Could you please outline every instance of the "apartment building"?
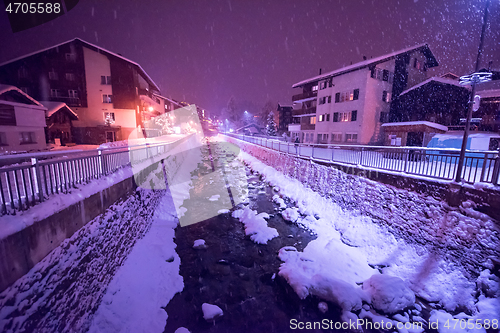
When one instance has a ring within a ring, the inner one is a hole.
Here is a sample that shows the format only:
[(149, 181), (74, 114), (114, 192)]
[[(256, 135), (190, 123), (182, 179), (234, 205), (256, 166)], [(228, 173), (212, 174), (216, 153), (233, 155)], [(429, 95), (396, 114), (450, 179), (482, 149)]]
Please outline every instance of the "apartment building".
[(291, 97), (294, 104), (293, 116), (300, 119), (300, 125), (288, 125), (293, 139), (298, 136), (301, 142), (312, 143), (381, 144), (384, 140), (380, 125), (390, 119), (391, 101), (406, 89), (427, 79), (427, 69), (439, 65), (427, 44), (422, 44), (414, 47), (408, 48), (370, 59), (304, 80), (297, 83), (291, 87), (302, 89), (301, 93)]
[(111, 141), (126, 139), (134, 129), (143, 127), (146, 112), (151, 112), (151, 106), (161, 113), (165, 112), (165, 104), (156, 94), (160, 93), (159, 88), (140, 65), (122, 56), (78, 38), (8, 61), (0, 65), (0, 83), (16, 86), (37, 100), (53, 102), (63, 102), (78, 115), (78, 120), (73, 121), (72, 136), (76, 143), (98, 144)]

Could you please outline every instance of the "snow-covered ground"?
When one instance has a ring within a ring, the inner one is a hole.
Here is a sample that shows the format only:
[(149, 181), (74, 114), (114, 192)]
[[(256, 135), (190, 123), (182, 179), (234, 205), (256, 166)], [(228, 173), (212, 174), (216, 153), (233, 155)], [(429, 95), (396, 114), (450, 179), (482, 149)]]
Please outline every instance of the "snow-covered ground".
[[(406, 325), (416, 331), (421, 331), (439, 327), (440, 333), (455, 325), (453, 332), (485, 332), (485, 328), (498, 326), (500, 314), (500, 295), (499, 278), (484, 267), (492, 264), (483, 261), (483, 270), (479, 279), (473, 276), (450, 255), (449, 251), (395, 237), (388, 228), (354, 210), (345, 210), (335, 203), (306, 187), (299, 181), (286, 176), (242, 151), (239, 158), (260, 174), (279, 191), (281, 198), (289, 198), (297, 206), (282, 212), (283, 216), (313, 231), (318, 235), (318, 239), (311, 242), (302, 253), (291, 247), (281, 249), (279, 255), (283, 262), (279, 274), (284, 276), (301, 298), (313, 295), (338, 304), (344, 311), (343, 316), (344, 321), (370, 320), (374, 322), (384, 321), (405, 332), (405, 322), (418, 323), (415, 325)], [(486, 217), (477, 212), (475, 218), (455, 212), (455, 216), (474, 225), (481, 224)], [(431, 316), (430, 321), (423, 320), (422, 307), (414, 296), (420, 297), (430, 305)], [(461, 329), (459, 324), (470, 319), (475, 325), (473, 329)], [(494, 245), (497, 239), (490, 232), (490, 242)], [(462, 208), (466, 211), (471, 208), (469, 204)], [(419, 200), (416, 195), (412, 200)], [(289, 210), (296, 210), (296, 215)], [(423, 322), (421, 329), (418, 322)], [(489, 241), (487, 236), (483, 241)]]

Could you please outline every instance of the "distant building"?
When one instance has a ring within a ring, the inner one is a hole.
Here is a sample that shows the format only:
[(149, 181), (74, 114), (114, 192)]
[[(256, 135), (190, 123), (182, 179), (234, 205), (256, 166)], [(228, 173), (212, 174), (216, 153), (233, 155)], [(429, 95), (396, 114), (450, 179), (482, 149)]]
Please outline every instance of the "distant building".
[(44, 130), (46, 126), (45, 117), (46, 108), (21, 90), (13, 86), (5, 85), (0, 84), (0, 152), (26, 152), (42, 150), (46, 149), (45, 131)]
[(295, 104), (293, 112), (294, 117), (300, 118), (300, 127), (293, 124), (288, 126), (293, 138), (299, 136), (301, 142), (320, 143), (334, 143), (379, 144), (385, 141), (381, 128), (381, 124), (389, 119), (390, 107), (390, 102), (405, 90), (427, 79), (427, 69), (439, 65), (427, 44), (422, 44), (414, 47), (408, 48), (370, 59), (304, 80), (293, 85), (292, 88), (301, 88), (302, 92), (293, 96), (292, 100)]
[(478, 88), (477, 93), (481, 98), (479, 110), (473, 113), (473, 118), (477, 119), (478, 130), (483, 131), (500, 132), (500, 80), (489, 84), (481, 85)]
[(286, 106), (278, 104), (277, 112), (278, 116), (278, 124), (277, 129), (278, 133), (283, 133), (288, 131), (288, 125), (291, 124), (298, 122), (300, 119), (298, 118), (294, 118), (292, 112), (294, 107), (290, 106)]
[(73, 121), (73, 136), (76, 143), (98, 144), (105, 142), (126, 139), (135, 128), (143, 126), (146, 112), (156, 111), (164, 113), (164, 106), (162, 106), (158, 87), (140, 65), (120, 55), (80, 39), (76, 38), (69, 41), (23, 56), (0, 65), (0, 83), (15, 85), (38, 101), (63, 102), (78, 115), (78, 120)]
[(62, 145), (74, 145), (72, 134), (73, 127), (72, 122), (78, 120), (77, 114), (63, 102), (58, 102), (42, 101), (41, 103), (47, 108), (46, 115), (46, 142), (55, 144), (56, 142)]

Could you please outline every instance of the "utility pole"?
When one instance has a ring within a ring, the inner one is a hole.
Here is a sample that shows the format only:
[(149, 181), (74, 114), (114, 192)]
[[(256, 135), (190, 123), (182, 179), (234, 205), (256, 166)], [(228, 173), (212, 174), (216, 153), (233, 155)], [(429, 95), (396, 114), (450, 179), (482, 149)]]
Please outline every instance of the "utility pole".
[(456, 174), (455, 180), (458, 184), (462, 179), (462, 172), (465, 158), (465, 154), (469, 133), (470, 124), (472, 116), (474, 96), (475, 95), (476, 83), (478, 83), (480, 79), (478, 74), (480, 63), (480, 58), (482, 54), (483, 50), (484, 41), (484, 37), (487, 24), (488, 10), (490, 0), (487, 0), (486, 3), (481, 34), (479, 47), (476, 62), (474, 74), (472, 74), (471, 94), (470, 96), (467, 114), (466, 123), (462, 144)]

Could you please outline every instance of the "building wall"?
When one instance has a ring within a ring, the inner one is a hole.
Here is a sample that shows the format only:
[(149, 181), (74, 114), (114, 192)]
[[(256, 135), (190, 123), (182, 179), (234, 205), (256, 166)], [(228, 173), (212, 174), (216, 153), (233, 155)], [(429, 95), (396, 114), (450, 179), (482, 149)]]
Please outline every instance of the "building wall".
[[(0, 123), (0, 133), (5, 133), (0, 135), (4, 136), (7, 143), (7, 145), (0, 145), (0, 152), (6, 152), (25, 151), (42, 150), (46, 148), (45, 131), (44, 133), (45, 123), (45, 110), (43, 107), (35, 106), (28, 106), (17, 103), (11, 103), (3, 101), (2, 103), (12, 105), (14, 106), (16, 121), (16, 126), (2, 126)], [(34, 136), (34, 143), (21, 143), (20, 136), (21, 132), (32, 132)]]

